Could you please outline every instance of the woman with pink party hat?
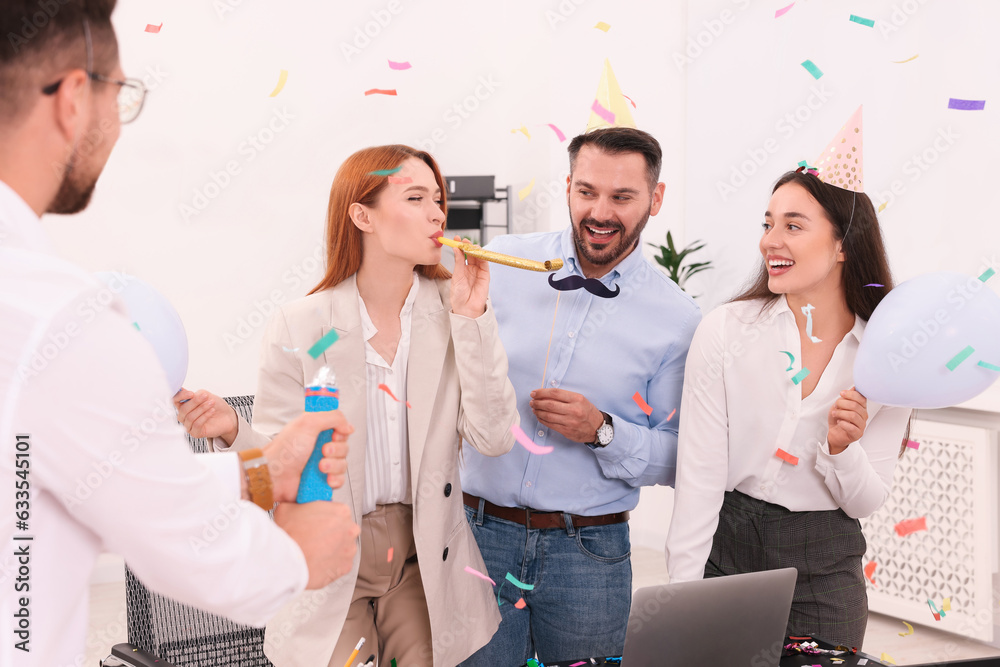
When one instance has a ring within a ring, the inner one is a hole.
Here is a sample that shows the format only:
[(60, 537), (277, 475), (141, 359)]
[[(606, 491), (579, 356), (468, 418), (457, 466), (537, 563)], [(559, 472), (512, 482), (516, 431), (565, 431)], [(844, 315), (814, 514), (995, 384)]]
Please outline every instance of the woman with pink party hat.
[(868, 318), (893, 285), (874, 205), (863, 191), (861, 110), (860, 106), (813, 166), (801, 162), (798, 170), (785, 173), (775, 185), (762, 223), (760, 271), (748, 288), (704, 318), (695, 334), (687, 360), (682, 404), (674, 512), (667, 540), (667, 561), (671, 582), (794, 566), (799, 572), (786, 632), (791, 636), (809, 634), (850, 647), (862, 647), (869, 609), (861, 560), (867, 546), (858, 520), (875, 512), (888, 497), (911, 410), (871, 403), (853, 388), (853, 364)]

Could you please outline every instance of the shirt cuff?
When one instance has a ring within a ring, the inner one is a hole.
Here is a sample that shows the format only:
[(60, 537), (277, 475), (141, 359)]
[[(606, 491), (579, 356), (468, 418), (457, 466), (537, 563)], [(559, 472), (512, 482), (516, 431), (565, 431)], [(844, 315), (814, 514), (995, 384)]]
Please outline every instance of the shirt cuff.
[(831, 454), (828, 441), (824, 440), (818, 447), (818, 451), (816, 461), (815, 468), (819, 473), (824, 474), (830, 470), (841, 471), (857, 469), (857, 467), (860, 463), (859, 458), (863, 453), (858, 442), (851, 443), (840, 453), (835, 455)]
[(222, 453), (200, 453), (195, 455), (201, 465), (205, 466), (217, 480), (224, 490), (226, 495), (239, 500), (241, 496), (241, 484), (242, 466), (236, 452), (224, 452)]

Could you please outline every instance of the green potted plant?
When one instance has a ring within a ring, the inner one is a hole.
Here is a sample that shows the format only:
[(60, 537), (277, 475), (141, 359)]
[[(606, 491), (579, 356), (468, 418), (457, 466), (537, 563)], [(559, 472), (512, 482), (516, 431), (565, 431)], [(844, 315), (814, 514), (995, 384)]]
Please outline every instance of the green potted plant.
[(667, 246), (648, 243), (651, 247), (658, 248), (661, 253), (653, 257), (660, 265), (664, 267), (669, 277), (683, 290), (687, 280), (694, 275), (702, 271), (713, 268), (710, 261), (694, 263), (683, 265), (684, 259), (690, 254), (703, 248), (705, 243), (696, 240), (678, 253), (669, 230), (666, 235)]

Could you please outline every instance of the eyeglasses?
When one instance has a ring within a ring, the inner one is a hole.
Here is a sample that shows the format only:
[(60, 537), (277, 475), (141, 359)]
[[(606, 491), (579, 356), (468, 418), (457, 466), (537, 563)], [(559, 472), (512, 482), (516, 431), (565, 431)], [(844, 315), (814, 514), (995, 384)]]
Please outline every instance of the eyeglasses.
[[(120, 123), (125, 124), (132, 122), (137, 118), (142, 108), (147, 90), (144, 83), (140, 79), (130, 78), (118, 80), (93, 72), (93, 60), (91, 36), (88, 22), (85, 18), (83, 22), (86, 43), (87, 59), (86, 73), (91, 80), (120, 86), (117, 100)], [(61, 79), (44, 87), (41, 92), (46, 95), (54, 95), (59, 88), (63, 80)]]

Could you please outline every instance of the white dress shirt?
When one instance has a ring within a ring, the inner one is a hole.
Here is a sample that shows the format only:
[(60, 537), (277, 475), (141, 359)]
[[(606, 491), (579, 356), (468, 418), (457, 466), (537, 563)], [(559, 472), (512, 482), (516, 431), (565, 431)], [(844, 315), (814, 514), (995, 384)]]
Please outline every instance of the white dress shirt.
[[(697, 329), (687, 359), (682, 400), (675, 503), (666, 545), (668, 571), (672, 582), (701, 579), (710, 552), (725, 491), (735, 490), (794, 511), (843, 509), (848, 516), (859, 519), (873, 514), (887, 499), (910, 410), (867, 402), (868, 420), (864, 436), (837, 455), (831, 455), (827, 438), (829, 411), (841, 391), (852, 388), (854, 359), (866, 325), (860, 318), (839, 343), (812, 393), (802, 400), (800, 386), (791, 381), (802, 369), (799, 331), (784, 295), (762, 311), (762, 301), (729, 302), (710, 313)], [(775, 455), (779, 448), (799, 459), (795, 466)], [(813, 318), (823, 318), (822, 312), (813, 311)], [(792, 364), (784, 351), (794, 355)]]
[[(401, 335), (391, 365), (375, 350), (370, 341), (378, 332), (369, 315), (359, 292), (358, 298), (365, 344), (368, 411), (366, 416), (367, 438), (365, 454), (365, 484), (362, 510), (364, 515), (372, 512), (377, 505), (395, 503), (411, 504), (410, 469), (408, 446), (406, 395), (406, 381), (413, 306), (416, 299), (419, 285), (418, 275), (414, 272), (412, 285), (400, 313)], [(398, 401), (379, 387), (380, 383), (386, 385)]]
[[(240, 469), (236, 454), (193, 455), (176, 420), (166, 378), (151, 347), (133, 326), (120, 299), (88, 273), (55, 255), (36, 215), (12, 189), (0, 181), (0, 545), (0, 666), (61, 666), (83, 664), (91, 568), (101, 551), (118, 552), (146, 585), (165, 595), (248, 624), (263, 625), (283, 604), (304, 589), (309, 574), (300, 548), (256, 506), (240, 499)], [(30, 653), (17, 649), (18, 612), (27, 601)], [(16, 435), (28, 434), (29, 467), (16, 468)], [(16, 499), (16, 483), (28, 481), (28, 500)], [(19, 526), (16, 511), (27, 511), (26, 527)]]

